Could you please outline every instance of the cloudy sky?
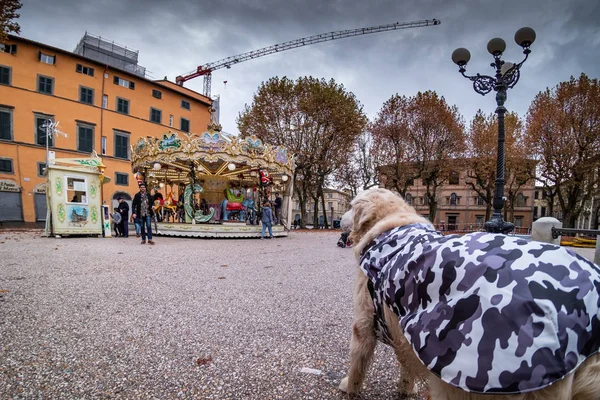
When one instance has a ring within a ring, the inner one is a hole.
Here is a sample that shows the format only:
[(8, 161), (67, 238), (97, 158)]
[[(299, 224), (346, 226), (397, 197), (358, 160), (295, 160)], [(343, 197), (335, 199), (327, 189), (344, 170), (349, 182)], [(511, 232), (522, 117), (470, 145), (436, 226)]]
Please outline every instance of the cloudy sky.
[[(486, 49), (487, 40), (501, 36), (508, 43), (504, 59), (515, 62), (522, 60), (522, 49), (514, 43), (514, 32), (522, 26), (531, 26), (538, 33), (530, 58), (523, 67), (520, 82), (509, 93), (506, 107), (524, 116), (533, 98), (538, 92), (584, 72), (595, 79), (600, 76), (600, 3), (596, 0), (369, 0), (303, 0), (187, 0), (23, 0), (20, 22), (23, 37), (72, 51), (85, 31), (139, 50), (139, 64), (146, 67), (155, 79), (167, 76), (169, 80), (193, 70), (199, 65), (278, 43), (326, 32), (435, 18), (441, 20), (441, 25), (360, 36), (307, 46), (245, 62), (213, 72), (212, 93), (221, 97), (221, 122), (225, 132), (237, 133), (236, 117), (246, 103), (250, 104), (260, 83), (274, 76), (296, 79), (302, 75), (334, 79), (356, 95), (370, 119), (374, 118), (384, 102), (396, 93), (411, 96), (419, 91), (434, 90), (452, 104), (457, 105), (467, 124), (479, 108), (492, 113), (495, 107), (493, 93), (483, 97), (472, 90), (471, 82), (460, 76), (451, 60), (451, 52), (458, 47), (467, 47), (473, 55), (466, 73), (492, 74), (491, 57)], [(186, 87), (202, 92), (202, 77), (187, 82)]]

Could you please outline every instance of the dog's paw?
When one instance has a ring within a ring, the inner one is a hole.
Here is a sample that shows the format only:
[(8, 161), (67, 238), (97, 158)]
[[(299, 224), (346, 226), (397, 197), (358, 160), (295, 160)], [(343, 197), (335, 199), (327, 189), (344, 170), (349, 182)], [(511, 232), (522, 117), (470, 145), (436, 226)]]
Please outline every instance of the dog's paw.
[(341, 381), (339, 387), (340, 390), (346, 393), (348, 392), (348, 378), (346, 375)]

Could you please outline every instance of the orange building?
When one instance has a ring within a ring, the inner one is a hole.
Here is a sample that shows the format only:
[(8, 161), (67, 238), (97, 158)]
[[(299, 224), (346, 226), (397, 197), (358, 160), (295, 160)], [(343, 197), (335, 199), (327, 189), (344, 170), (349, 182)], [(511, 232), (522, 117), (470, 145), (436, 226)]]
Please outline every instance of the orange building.
[(132, 175), (130, 159), (130, 146), (143, 137), (161, 135), (169, 131), (188, 132), (204, 132), (210, 122), (211, 99), (191, 90), (165, 80), (152, 80), (145, 77), (145, 69), (137, 65), (137, 53), (123, 47), (86, 35), (75, 49), (79, 54), (11, 35), (5, 43), (0, 43), (0, 222), (9, 221), (37, 222), (45, 220), (46, 213), (44, 168), (46, 164), (46, 126), (48, 119), (59, 123), (57, 129), (68, 136), (56, 135), (48, 140), (49, 151), (54, 151), (57, 158), (85, 157), (96, 151), (106, 166), (105, 175), (111, 179), (102, 189), (103, 204), (109, 204), (120, 194), (129, 201), (138, 190), (136, 182)]

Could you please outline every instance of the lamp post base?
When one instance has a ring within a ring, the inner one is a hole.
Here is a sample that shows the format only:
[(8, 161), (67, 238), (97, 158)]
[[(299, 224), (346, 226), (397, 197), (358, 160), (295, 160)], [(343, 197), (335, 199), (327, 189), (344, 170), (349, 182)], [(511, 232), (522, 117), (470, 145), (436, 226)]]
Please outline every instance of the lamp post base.
[(509, 222), (504, 221), (502, 215), (494, 213), (489, 221), (486, 222), (484, 226), (486, 232), (491, 233), (498, 233), (507, 234), (514, 230), (514, 224)]

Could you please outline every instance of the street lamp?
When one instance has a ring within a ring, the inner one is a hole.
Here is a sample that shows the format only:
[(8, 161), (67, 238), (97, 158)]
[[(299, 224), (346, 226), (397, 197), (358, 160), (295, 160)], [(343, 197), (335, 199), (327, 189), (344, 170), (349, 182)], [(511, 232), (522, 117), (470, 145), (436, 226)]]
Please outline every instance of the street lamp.
[(495, 70), (495, 77), (478, 74), (474, 76), (469, 76), (465, 74), (467, 64), (470, 59), (470, 52), (464, 48), (458, 48), (452, 54), (452, 59), (459, 67), (459, 72), (466, 78), (472, 81), (474, 90), (481, 95), (485, 95), (493, 90), (497, 92), (496, 96), (498, 123), (497, 172), (495, 183), (495, 192), (493, 202), (494, 211), (490, 220), (485, 223), (485, 230), (489, 232), (506, 234), (514, 229), (514, 224), (504, 221), (502, 210), (505, 201), (504, 192), (505, 179), (504, 174), (505, 167), (504, 144), (505, 140), (504, 117), (507, 110), (504, 106), (507, 96), (507, 89), (514, 87), (520, 78), (520, 68), (527, 59), (530, 52), (530, 45), (535, 41), (536, 35), (532, 28), (525, 27), (518, 30), (515, 34), (515, 42), (522, 47), (525, 58), (518, 64), (503, 61), (501, 57), (506, 47), (505, 41), (500, 38), (494, 38), (489, 41), (487, 47), (489, 53), (494, 57), (494, 62), (490, 64)]

